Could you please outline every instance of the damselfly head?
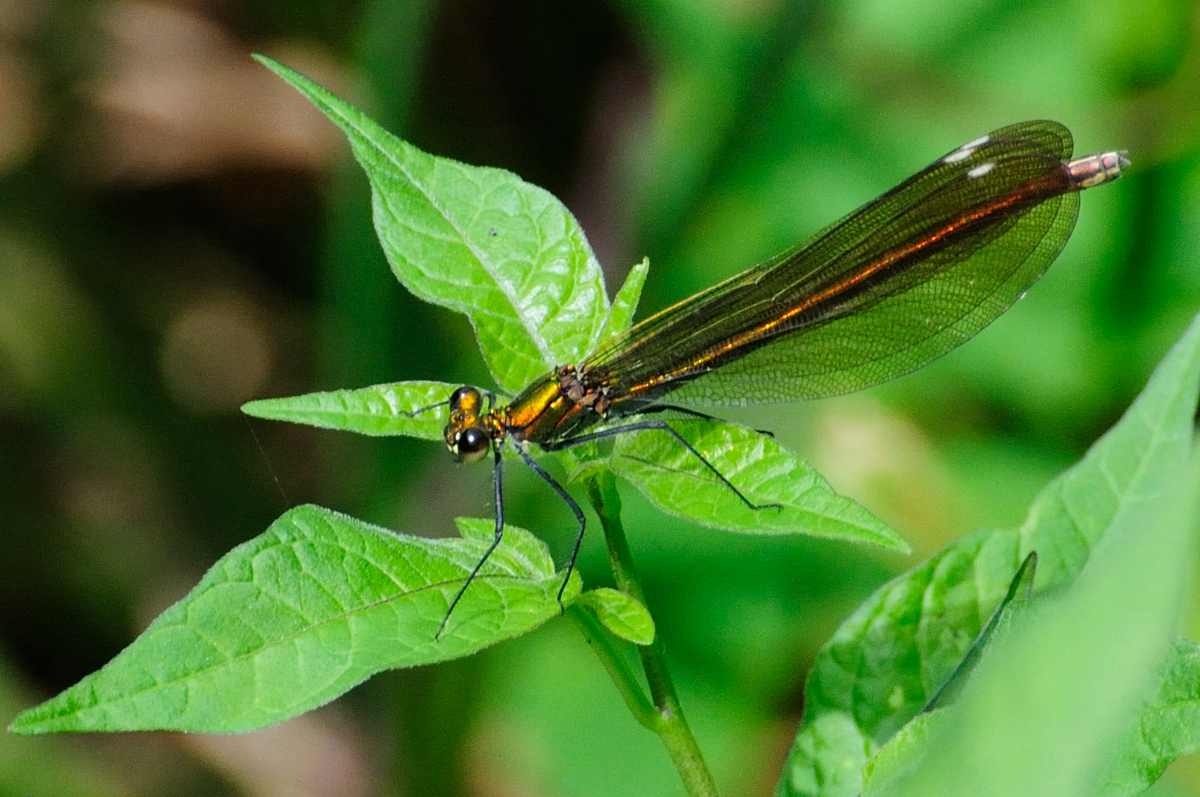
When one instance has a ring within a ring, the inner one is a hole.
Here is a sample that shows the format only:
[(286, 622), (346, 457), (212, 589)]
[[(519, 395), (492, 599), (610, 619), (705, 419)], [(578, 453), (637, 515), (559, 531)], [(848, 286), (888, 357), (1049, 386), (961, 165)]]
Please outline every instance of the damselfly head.
[(447, 441), (451, 451), (459, 460), (468, 463), (477, 461), (485, 457), (490, 449), (490, 438), (484, 428), (474, 426), (454, 432), (451, 439), (451, 428), (447, 426)]
[(491, 444), (491, 437), (481, 423), (480, 414), (483, 402), (481, 393), (473, 387), (464, 386), (455, 390), (449, 399), (450, 409), (450, 419), (444, 430), (444, 437), (448, 448), (461, 462), (474, 462), (483, 458), (488, 454)]

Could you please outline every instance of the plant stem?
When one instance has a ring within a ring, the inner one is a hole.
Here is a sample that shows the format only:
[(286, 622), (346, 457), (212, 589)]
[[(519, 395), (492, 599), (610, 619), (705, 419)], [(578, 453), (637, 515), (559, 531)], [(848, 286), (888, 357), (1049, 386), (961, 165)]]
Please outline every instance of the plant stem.
[[(638, 717), (640, 722), (658, 734), (676, 766), (690, 797), (717, 797), (716, 785), (687, 723), (665, 660), (665, 650), (658, 633), (650, 645), (636, 647), (654, 703), (651, 717)], [(620, 500), (612, 474), (600, 470), (584, 478), (584, 484), (590, 501), (601, 521), (617, 586), (622, 591), (645, 606), (646, 602), (636, 571), (620, 517)]]

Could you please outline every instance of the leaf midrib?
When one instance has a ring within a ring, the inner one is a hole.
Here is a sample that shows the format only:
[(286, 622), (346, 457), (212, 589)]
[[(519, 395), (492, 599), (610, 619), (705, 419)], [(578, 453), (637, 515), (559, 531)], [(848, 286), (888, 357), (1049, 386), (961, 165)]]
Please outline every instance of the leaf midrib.
[[(273, 648), (290, 644), (335, 623), (345, 622), (352, 616), (381, 608), (392, 602), (404, 600), (427, 591), (456, 583), (458, 579), (450, 579), (429, 584), (343, 612), (312, 624), (296, 632), (281, 636), (251, 651), (244, 652), (204, 667), (196, 669), (183, 676), (155, 682), (154, 686), (122, 693), (119, 697), (85, 706), (69, 714), (55, 716), (40, 720), (29, 727), (57, 721), (108, 705), (154, 694), (196, 679), (224, 667), (230, 667)], [(509, 582), (529, 584), (529, 580), (510, 575), (494, 574), (490, 575), (478, 574), (474, 580), (484, 582)], [(163, 631), (173, 628), (189, 628), (188, 623), (184, 622), (156, 630)], [(337, 679), (329, 679), (330, 684)], [(343, 673), (350, 668), (343, 668)]]
[[(392, 165), (412, 184), (451, 227), (491, 278), (492, 282), (502, 294), (512, 309), (512, 316), (521, 326), (543, 359), (543, 364), (553, 368), (554, 360), (546, 342), (531, 321), (519, 309), (514, 290), (506, 282), (498, 278), (498, 269), (474, 244), (447, 209), (431, 195), (423, 183), (418, 181), (408, 169), (392, 153), (377, 145), (373, 138), (358, 124), (327, 102), (322, 102), (328, 112), (359, 133), (359, 140), (364, 142), (375, 152)], [(395, 218), (399, 217), (384, 194), (377, 192), (388, 208), (389, 213)], [(473, 315), (480, 309), (464, 305), (468, 314)], [(493, 314), (503, 318), (502, 314)], [(408, 146), (400, 141), (401, 146)]]

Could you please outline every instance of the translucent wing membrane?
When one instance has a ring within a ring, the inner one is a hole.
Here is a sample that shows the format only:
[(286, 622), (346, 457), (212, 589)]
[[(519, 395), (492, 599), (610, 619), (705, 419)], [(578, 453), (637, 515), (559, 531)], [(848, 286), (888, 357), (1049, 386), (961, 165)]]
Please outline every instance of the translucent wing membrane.
[(961, 146), (905, 182), (794, 248), (652, 317), (598, 350), (580, 369), (589, 385), (606, 385), (616, 414), (624, 415), (671, 393), (671, 401), (714, 406), (792, 401), (849, 392), (902, 375), (955, 348), (1000, 315), (1036, 281), (1064, 247), (1076, 220), (1080, 182), (1067, 164), (1073, 148), (1070, 133), (1056, 122), (1038, 121), (1011, 126)]

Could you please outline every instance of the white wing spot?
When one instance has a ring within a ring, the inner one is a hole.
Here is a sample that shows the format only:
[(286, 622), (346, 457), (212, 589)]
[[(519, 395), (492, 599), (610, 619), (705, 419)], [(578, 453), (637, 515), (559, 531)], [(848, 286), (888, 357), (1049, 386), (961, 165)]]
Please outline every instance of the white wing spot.
[(950, 164), (956, 163), (969, 157), (981, 146), (985, 144), (989, 141), (989, 136), (985, 135), (964, 144), (955, 151), (943, 158), (943, 163)]
[(978, 178), (986, 175), (994, 169), (996, 164), (993, 162), (987, 162), (968, 171), (968, 177), (973, 178)]

